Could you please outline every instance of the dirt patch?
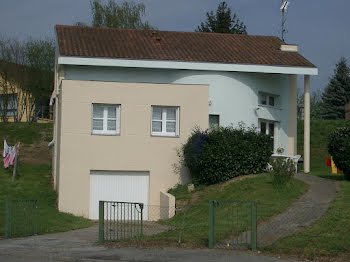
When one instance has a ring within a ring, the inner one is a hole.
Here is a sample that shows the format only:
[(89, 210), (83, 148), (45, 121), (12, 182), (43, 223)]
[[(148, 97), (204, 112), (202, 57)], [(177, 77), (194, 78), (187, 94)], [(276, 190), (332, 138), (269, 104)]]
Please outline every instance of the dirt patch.
[(48, 142), (44, 141), (45, 140), (41, 140), (33, 144), (27, 145), (23, 144), (20, 152), (19, 161), (24, 163), (31, 164), (40, 164), (51, 165), (52, 155), (52, 149), (48, 147)]

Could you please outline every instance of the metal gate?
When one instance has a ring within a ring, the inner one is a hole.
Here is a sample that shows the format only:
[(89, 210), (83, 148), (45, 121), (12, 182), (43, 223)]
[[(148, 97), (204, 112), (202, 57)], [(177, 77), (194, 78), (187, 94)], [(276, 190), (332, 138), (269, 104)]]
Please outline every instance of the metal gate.
[(253, 201), (229, 200), (225, 201), (209, 200), (209, 248), (219, 247), (220, 248), (227, 248), (241, 246), (245, 246), (251, 248), (252, 250), (256, 250), (257, 244), (257, 204)]
[(145, 213), (144, 204), (140, 203), (125, 202), (107, 201), (99, 201), (99, 242), (102, 243), (105, 241), (113, 241), (131, 239), (139, 238), (143, 236), (143, 222)]
[(21, 237), (35, 235), (38, 233), (38, 200), (7, 200), (3, 202), (4, 204), (4, 231), (5, 238)]

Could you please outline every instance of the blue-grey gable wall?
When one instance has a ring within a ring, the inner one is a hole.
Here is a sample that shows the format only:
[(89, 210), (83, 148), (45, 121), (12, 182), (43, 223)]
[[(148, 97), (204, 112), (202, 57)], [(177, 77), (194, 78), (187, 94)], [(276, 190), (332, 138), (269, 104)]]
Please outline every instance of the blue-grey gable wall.
[[(258, 118), (279, 121), (278, 146), (288, 149), (288, 90), (289, 86), (288, 75), (276, 74), (250, 73), (228, 72), (160, 69), (125, 68), (111, 67), (76, 66), (65, 66), (65, 78), (72, 80), (81, 80), (104, 81), (155, 83), (178, 84), (204, 84), (209, 85), (209, 93), (210, 103), (209, 110), (210, 114), (220, 114), (220, 125), (226, 126), (231, 125), (237, 126), (239, 122), (243, 122), (248, 126), (254, 125), (258, 127)], [(256, 111), (259, 101), (259, 92), (263, 92), (280, 95), (279, 108), (261, 107)]]

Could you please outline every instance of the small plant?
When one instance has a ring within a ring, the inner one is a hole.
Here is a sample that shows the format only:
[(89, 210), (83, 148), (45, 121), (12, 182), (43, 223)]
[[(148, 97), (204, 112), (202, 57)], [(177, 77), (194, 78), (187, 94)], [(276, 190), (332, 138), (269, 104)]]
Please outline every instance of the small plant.
[(333, 131), (330, 135), (329, 137), (328, 150), (329, 154), (332, 155), (333, 159), (334, 162), (337, 167), (344, 172), (345, 179), (350, 180), (350, 129), (349, 127), (346, 127), (342, 128), (338, 128)]
[(271, 158), (270, 163), (271, 164), (273, 168), (271, 172), (273, 186), (278, 188), (286, 186), (291, 180), (295, 174), (296, 172), (295, 164), (293, 160), (291, 159), (287, 159), (280, 157), (274, 157), (276, 158)]

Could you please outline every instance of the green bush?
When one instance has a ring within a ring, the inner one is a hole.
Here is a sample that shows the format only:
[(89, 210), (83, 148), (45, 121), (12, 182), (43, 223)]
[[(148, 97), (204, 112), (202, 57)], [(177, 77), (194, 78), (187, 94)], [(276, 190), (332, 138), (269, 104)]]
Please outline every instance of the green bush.
[(273, 143), (271, 138), (264, 134), (258, 133), (255, 128), (246, 128), (241, 126), (236, 129), (232, 127), (221, 127), (208, 131), (203, 131), (196, 129), (189, 138), (187, 142), (182, 148), (182, 152), (185, 164), (189, 169), (191, 173), (193, 182), (197, 184), (214, 184), (220, 182), (226, 181), (237, 176), (242, 175), (260, 173), (265, 169), (273, 149)]
[(271, 164), (273, 168), (271, 172), (272, 176), (272, 182), (273, 186), (278, 188), (287, 185), (291, 180), (296, 172), (295, 164), (293, 160), (280, 157), (275, 157), (271, 158), (270, 163)]
[(332, 155), (333, 159), (334, 162), (337, 167), (344, 172), (345, 179), (350, 180), (350, 129), (349, 127), (345, 127), (343, 128), (338, 128), (333, 131), (329, 136), (328, 149), (329, 154)]

